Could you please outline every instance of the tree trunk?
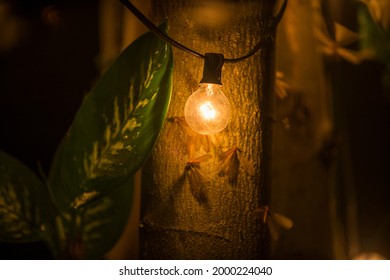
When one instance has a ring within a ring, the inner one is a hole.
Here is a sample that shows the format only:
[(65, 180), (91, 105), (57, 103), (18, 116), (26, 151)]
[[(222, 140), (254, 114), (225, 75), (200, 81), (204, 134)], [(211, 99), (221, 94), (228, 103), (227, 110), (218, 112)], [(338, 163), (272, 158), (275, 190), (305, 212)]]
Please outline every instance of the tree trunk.
[[(270, 186), (270, 159), (272, 134), (273, 95), (274, 73), (274, 40), (272, 39), (255, 55), (237, 64), (224, 64), (222, 75), (223, 90), (231, 104), (233, 112), (231, 120), (227, 128), (217, 135), (217, 141), (210, 147), (203, 141), (203, 146), (189, 157), (188, 145), (195, 143), (188, 139), (180, 122), (167, 122), (151, 156), (143, 171), (143, 207), (141, 215), (141, 258), (152, 259), (256, 259), (269, 257), (269, 243), (265, 229), (260, 219), (255, 219), (254, 210), (262, 205), (268, 205)], [(153, 17), (157, 23), (167, 16), (169, 27), (169, 35), (185, 45), (201, 53), (211, 52), (220, 53), (229, 58), (241, 56), (247, 53), (259, 40), (273, 13), (275, 1), (184, 0), (164, 1), (155, 0), (152, 4)], [(197, 87), (202, 75), (203, 61), (183, 51), (174, 49), (174, 69), (173, 92), (168, 118), (183, 117), (185, 101)], [(194, 185), (190, 185), (186, 168), (188, 162), (207, 153), (211, 155), (213, 159), (200, 164), (202, 172), (212, 179), (205, 186), (205, 201), (199, 203), (194, 195)], [(240, 164), (237, 174), (233, 171), (223, 177), (218, 175), (221, 167), (220, 154), (235, 146), (242, 151), (242, 156), (249, 160), (253, 165), (255, 172), (252, 177)], [(216, 140), (210, 137), (206, 140)]]

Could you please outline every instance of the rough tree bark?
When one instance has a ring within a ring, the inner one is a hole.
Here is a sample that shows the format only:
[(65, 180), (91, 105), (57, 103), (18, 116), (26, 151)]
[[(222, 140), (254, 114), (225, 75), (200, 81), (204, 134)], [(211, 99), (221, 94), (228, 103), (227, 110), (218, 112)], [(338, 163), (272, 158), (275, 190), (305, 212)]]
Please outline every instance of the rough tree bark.
[[(149, 161), (143, 171), (143, 209), (141, 215), (141, 258), (152, 259), (253, 259), (269, 257), (269, 245), (264, 228), (259, 220), (254, 219), (253, 210), (269, 203), (270, 177), (270, 159), (272, 135), (273, 88), (274, 80), (274, 39), (255, 55), (237, 64), (225, 64), (222, 73), (223, 90), (232, 105), (233, 115), (227, 129), (218, 135), (219, 143), (208, 149), (206, 144), (189, 159), (185, 132), (179, 124), (167, 122), (164, 128)], [(246, 53), (259, 41), (261, 33), (273, 15), (274, 8), (276, 1), (186, 0), (162, 1), (156, 0), (152, 2), (152, 15), (156, 23), (167, 17), (169, 26), (169, 34), (183, 44), (201, 53), (212, 52), (221, 52), (227, 57), (237, 57)], [(183, 116), (185, 102), (189, 96), (197, 87), (202, 75), (203, 61), (180, 50), (174, 49), (174, 69), (173, 96), (168, 114), (170, 118)], [(211, 160), (200, 164), (202, 171), (212, 178), (206, 188), (207, 203), (199, 204), (192, 194), (185, 169), (187, 162), (207, 153), (213, 156)], [(236, 145), (242, 151), (242, 155), (252, 163), (256, 172), (252, 177), (240, 166), (236, 183), (230, 183), (229, 176), (219, 177), (218, 173), (220, 166), (219, 155)]]

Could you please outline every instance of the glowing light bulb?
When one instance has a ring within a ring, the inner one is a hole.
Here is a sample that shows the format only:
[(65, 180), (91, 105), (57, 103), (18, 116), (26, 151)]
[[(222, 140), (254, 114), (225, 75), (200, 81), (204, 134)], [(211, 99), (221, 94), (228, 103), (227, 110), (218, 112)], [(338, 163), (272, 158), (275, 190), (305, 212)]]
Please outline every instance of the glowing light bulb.
[(223, 130), (229, 122), (231, 113), (230, 104), (228, 100), (222, 91), (221, 78), (221, 70), (224, 62), (224, 58), (222, 54), (212, 53), (206, 53), (204, 66), (203, 77), (200, 83), (200, 87), (189, 97), (185, 105), (184, 115), (189, 126), (196, 132), (200, 134), (214, 134)]
[(216, 113), (216, 109), (215, 111), (214, 107), (211, 102), (206, 102), (206, 103), (200, 106), (199, 108), (205, 120), (211, 120), (215, 119)]
[(229, 122), (231, 113), (229, 101), (223, 93), (221, 89), (222, 85), (206, 83), (200, 85), (199, 89), (192, 94), (188, 99), (185, 106), (185, 113), (184, 111), (185, 118), (189, 126), (196, 132), (200, 134), (214, 134), (223, 130)]

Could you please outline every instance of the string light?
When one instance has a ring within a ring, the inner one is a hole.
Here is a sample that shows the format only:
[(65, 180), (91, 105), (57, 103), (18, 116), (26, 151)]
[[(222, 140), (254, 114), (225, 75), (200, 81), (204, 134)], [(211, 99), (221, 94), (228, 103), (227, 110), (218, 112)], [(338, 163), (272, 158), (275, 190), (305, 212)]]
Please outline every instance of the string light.
[(221, 76), (221, 70), (224, 62), (224, 58), (222, 54), (212, 53), (206, 53), (204, 66), (203, 77), (200, 82), (200, 86), (188, 99), (185, 105), (184, 116), (189, 126), (196, 132), (200, 134), (214, 134), (223, 130), (227, 125), (230, 119), (231, 112), (229, 100), (226, 97), (222, 91)]
[(128, 0), (120, 0), (141, 22), (158, 36), (173, 46), (189, 53), (194, 56), (205, 60), (203, 76), (199, 87), (188, 99), (186, 103), (184, 112), (185, 118), (189, 126), (196, 132), (202, 134), (214, 134), (223, 130), (227, 125), (230, 119), (231, 112), (230, 105), (228, 100), (222, 91), (221, 76), (221, 71), (223, 63), (236, 63), (250, 57), (263, 47), (272, 36), (276, 27), (279, 23), (283, 15), (287, 5), (288, 0), (284, 1), (277, 15), (271, 21), (269, 26), (263, 29), (259, 42), (246, 54), (240, 57), (234, 58), (224, 58), (223, 54), (211, 53), (207, 53), (204, 55), (181, 44), (163, 32), (147, 18)]

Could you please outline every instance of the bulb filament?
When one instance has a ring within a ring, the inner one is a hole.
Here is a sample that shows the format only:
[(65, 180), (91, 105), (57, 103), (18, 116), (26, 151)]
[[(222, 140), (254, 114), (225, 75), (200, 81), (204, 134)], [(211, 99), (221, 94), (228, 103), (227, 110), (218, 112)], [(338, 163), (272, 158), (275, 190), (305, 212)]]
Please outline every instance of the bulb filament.
[(203, 104), (199, 107), (199, 108), (202, 114), (204, 119), (207, 120), (211, 120), (215, 119), (216, 115), (216, 111), (211, 103), (212, 102), (207, 102)]

